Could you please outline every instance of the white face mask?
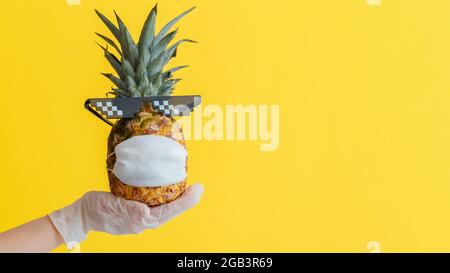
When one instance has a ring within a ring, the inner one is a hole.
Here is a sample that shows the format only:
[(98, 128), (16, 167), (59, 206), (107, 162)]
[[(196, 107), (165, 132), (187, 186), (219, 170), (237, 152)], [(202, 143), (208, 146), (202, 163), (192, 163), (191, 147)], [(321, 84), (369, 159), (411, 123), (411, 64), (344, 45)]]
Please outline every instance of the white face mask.
[(140, 187), (155, 187), (169, 185), (181, 182), (186, 178), (186, 165), (187, 153), (184, 147), (177, 142), (167, 137), (155, 135), (143, 135), (133, 137), (122, 142), (115, 147), (116, 161), (114, 167), (111, 171), (124, 183), (131, 186)]

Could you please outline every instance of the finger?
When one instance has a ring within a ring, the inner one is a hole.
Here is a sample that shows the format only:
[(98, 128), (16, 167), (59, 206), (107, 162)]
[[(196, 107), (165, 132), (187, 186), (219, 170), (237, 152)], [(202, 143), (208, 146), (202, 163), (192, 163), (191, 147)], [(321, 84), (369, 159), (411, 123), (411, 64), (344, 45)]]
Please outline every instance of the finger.
[(191, 186), (185, 190), (185, 192), (177, 199), (170, 203), (166, 204), (167, 207), (175, 209), (176, 208), (190, 208), (194, 206), (199, 203), (201, 197), (204, 191), (204, 188), (202, 184), (198, 183), (196, 183)]
[(160, 206), (156, 211), (156, 212), (160, 214), (156, 216), (159, 217), (159, 223), (162, 224), (167, 221), (179, 215), (185, 211), (193, 207), (198, 204), (202, 195), (204, 191), (204, 187), (198, 183), (191, 186), (187, 189), (182, 196), (175, 200), (169, 203)]
[(150, 208), (145, 204), (140, 202), (118, 198), (117, 203), (118, 204), (117, 208), (117, 213), (121, 214), (125, 217), (134, 218), (138, 219), (147, 217), (150, 213)]

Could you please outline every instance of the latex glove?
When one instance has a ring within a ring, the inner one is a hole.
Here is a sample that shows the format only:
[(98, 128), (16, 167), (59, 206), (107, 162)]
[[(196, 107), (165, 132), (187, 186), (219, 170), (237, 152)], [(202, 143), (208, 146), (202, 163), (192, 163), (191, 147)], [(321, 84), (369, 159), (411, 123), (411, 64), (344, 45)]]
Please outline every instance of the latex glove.
[(65, 241), (66, 245), (71, 245), (74, 243), (83, 241), (90, 230), (104, 232), (115, 235), (126, 234), (137, 234), (147, 229), (154, 229), (190, 208), (194, 206), (198, 203), (203, 192), (203, 186), (200, 184), (195, 184), (186, 189), (182, 196), (172, 202), (151, 208), (142, 203), (115, 197), (112, 193), (106, 192), (88, 192), (81, 198), (72, 204), (64, 208), (51, 213), (49, 217)]

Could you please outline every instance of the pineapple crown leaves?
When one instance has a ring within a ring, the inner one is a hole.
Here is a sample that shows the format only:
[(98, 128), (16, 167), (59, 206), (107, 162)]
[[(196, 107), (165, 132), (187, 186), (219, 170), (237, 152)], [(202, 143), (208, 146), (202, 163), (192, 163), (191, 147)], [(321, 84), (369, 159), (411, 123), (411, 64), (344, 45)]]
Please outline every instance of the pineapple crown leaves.
[[(113, 40), (99, 33), (95, 34), (108, 44), (105, 47), (99, 44), (104, 52), (105, 57), (117, 74), (117, 76), (109, 73), (101, 73), (115, 85), (111, 92), (106, 93), (121, 97), (132, 97), (153, 96), (162, 95), (167, 96), (171, 95), (175, 86), (181, 79), (174, 79), (174, 73), (189, 66), (179, 66), (163, 71), (164, 68), (172, 58), (176, 57), (178, 46), (185, 42), (196, 43), (195, 41), (187, 39), (180, 40), (171, 44), (179, 30), (169, 31), (174, 25), (190, 12), (196, 8), (194, 7), (182, 13), (170, 21), (162, 27), (158, 34), (155, 33), (155, 28), (157, 13), (157, 4), (151, 10), (143, 26), (138, 43), (136, 44), (124, 23), (117, 13), (114, 11), (117, 23), (117, 26), (101, 13), (95, 9), (96, 13), (113, 35), (117, 43)], [(119, 58), (108, 50), (109, 45), (117, 52)]]

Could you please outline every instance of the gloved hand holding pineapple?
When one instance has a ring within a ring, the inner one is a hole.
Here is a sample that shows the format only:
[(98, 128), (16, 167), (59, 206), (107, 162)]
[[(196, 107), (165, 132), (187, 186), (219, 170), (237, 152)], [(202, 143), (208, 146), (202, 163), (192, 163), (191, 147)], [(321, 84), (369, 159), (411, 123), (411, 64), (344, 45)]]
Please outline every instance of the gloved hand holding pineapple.
[(143, 203), (135, 201), (131, 201), (116, 197), (110, 192), (89, 192), (72, 204), (41, 218), (29, 222), (0, 234), (0, 253), (7, 252), (49, 252), (64, 243), (70, 248), (84, 240), (90, 231), (100, 231), (116, 235), (141, 233), (143, 230), (156, 228), (194, 206), (198, 203), (203, 192), (203, 187), (199, 184), (194, 184), (186, 189), (182, 196), (174, 201), (155, 207), (150, 207)]

